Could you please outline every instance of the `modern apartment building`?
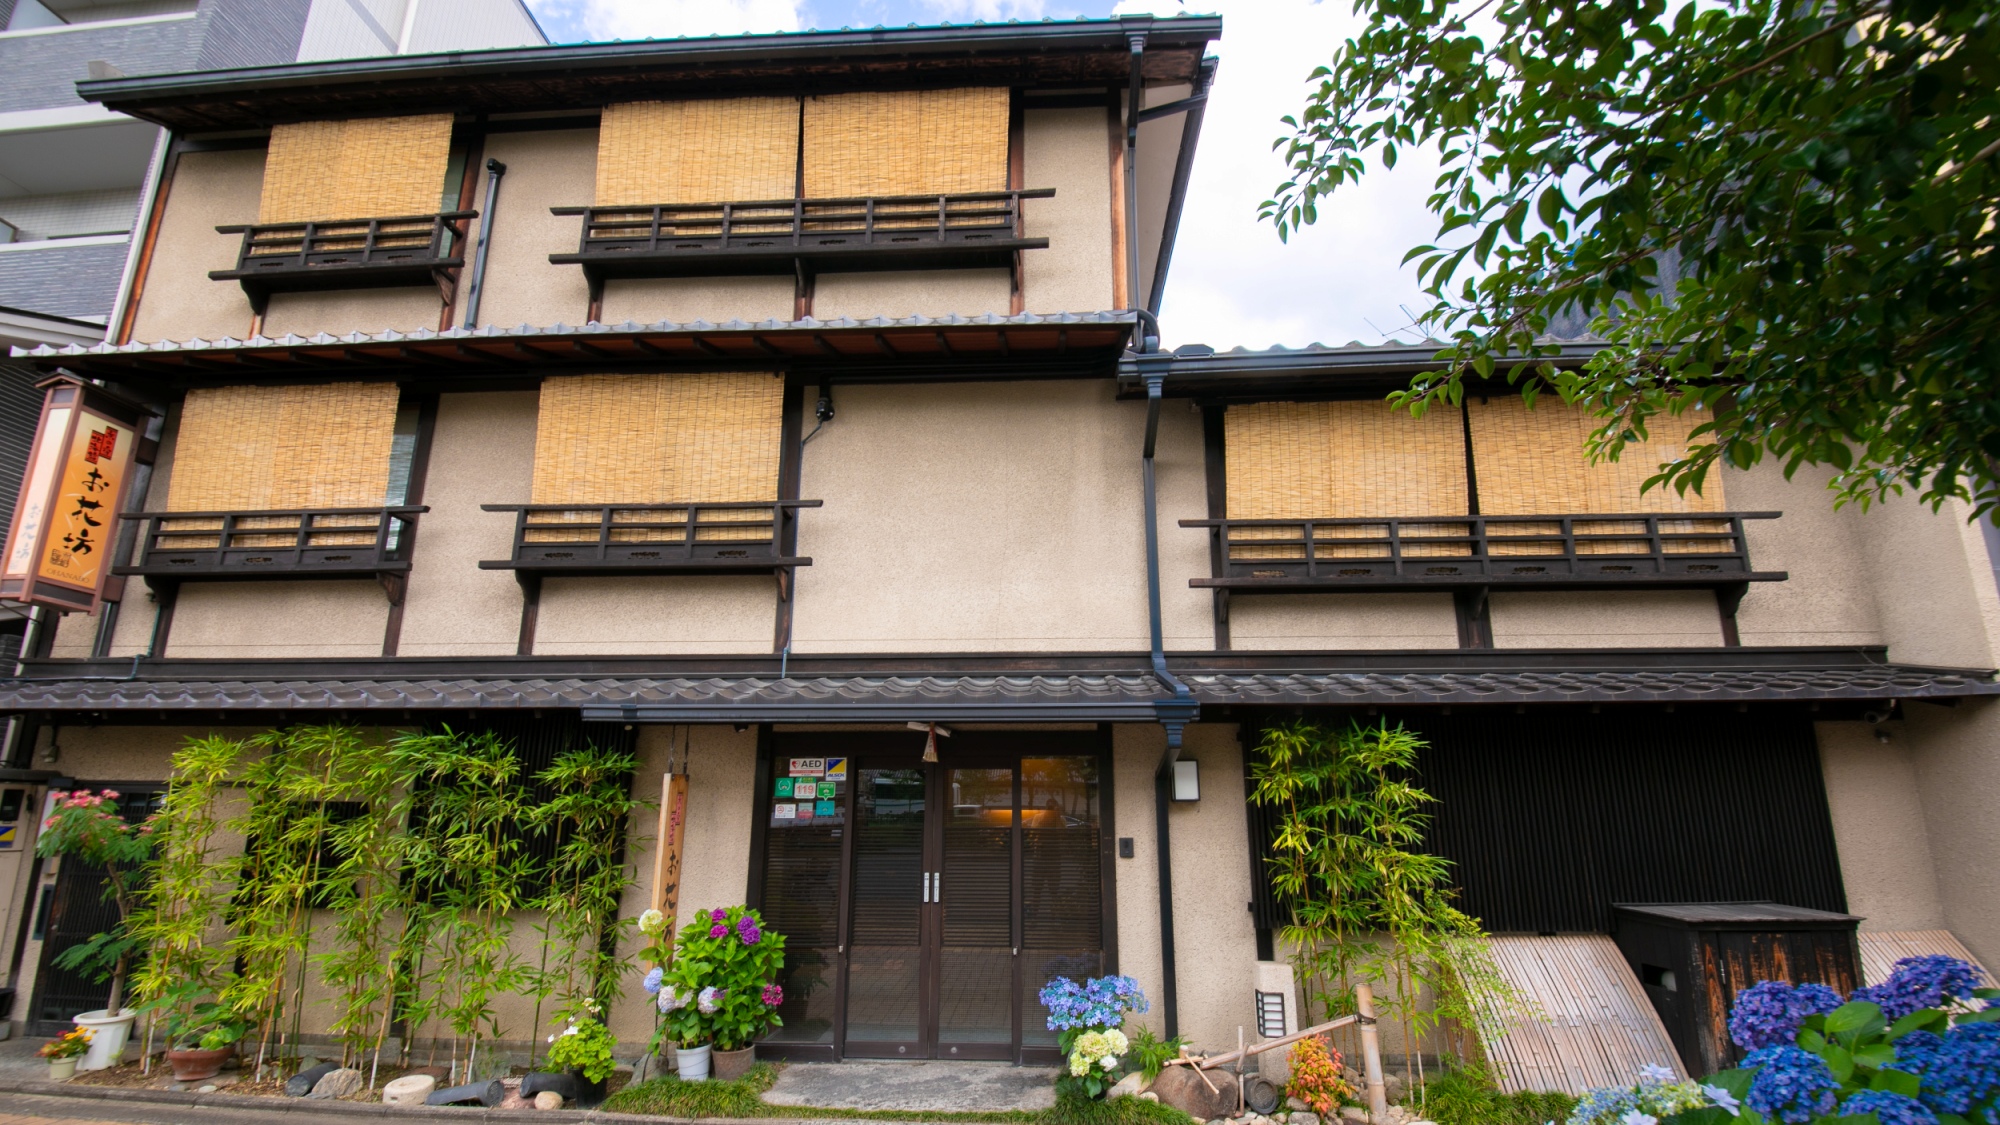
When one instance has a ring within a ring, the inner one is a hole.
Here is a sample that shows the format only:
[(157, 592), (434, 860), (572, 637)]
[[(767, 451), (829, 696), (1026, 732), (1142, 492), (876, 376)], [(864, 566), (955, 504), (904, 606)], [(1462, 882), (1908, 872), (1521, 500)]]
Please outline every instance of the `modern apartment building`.
[[(1638, 487), (1693, 419), (1663, 424), (1617, 465), (1584, 458), (1585, 416), (1496, 386), (1416, 420), (1380, 402), (1428, 360), (1426, 347), (1160, 352), (1156, 326), (1221, 21), (1183, 16), (791, 34), (305, 63), (83, 83), (84, 98), (171, 135), (108, 343), (34, 347), (16, 360), (103, 385), (156, 412), (111, 558), (123, 589), (97, 613), (40, 611), (20, 679), (0, 684), (0, 711), (21, 717), (5, 785), (116, 787), (141, 806), (188, 735), (304, 722), (491, 727), (538, 748), (592, 740), (636, 752), (635, 795), (658, 795), (670, 766), (689, 786), (677, 892), (683, 911), (748, 901), (790, 942), (784, 1027), (762, 1049), (785, 1058), (1053, 1058), (1034, 996), (1053, 975), (1132, 974), (1154, 999), (1154, 1025), (1231, 1047), (1283, 953), (1245, 773), (1262, 729), (1293, 718), (1403, 722), (1429, 739), (1422, 773), (1440, 799), (1433, 845), (1455, 861), (1466, 907), (1497, 932), (1606, 934), (1615, 903), (1765, 900), (1860, 917), (1871, 932), (1948, 931), (2000, 961), (2000, 842), (1983, 808), (1994, 789), (2000, 596), (1978, 527), (1909, 502), (1835, 511), (1819, 481), (1760, 467), (1686, 496)], [(77, 930), (57, 909), (95, 892), (87, 873), (16, 866), (7, 910), (25, 1022), (55, 1021), (102, 999), (47, 964)], [(640, 872), (630, 914), (656, 891), (652, 821), (613, 842)], [(611, 1012), (618, 1036), (643, 1042), (652, 1020), (637, 989)], [(498, 1012), (510, 1038), (535, 1037), (525, 1002)]]

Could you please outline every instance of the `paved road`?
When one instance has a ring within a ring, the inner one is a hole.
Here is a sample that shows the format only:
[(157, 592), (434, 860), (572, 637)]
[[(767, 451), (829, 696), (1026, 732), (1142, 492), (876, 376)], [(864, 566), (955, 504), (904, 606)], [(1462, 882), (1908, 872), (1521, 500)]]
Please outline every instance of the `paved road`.
[(212, 1106), (186, 1106), (44, 1096), (20, 1093), (0, 1093), (0, 1125), (197, 1125), (264, 1125), (277, 1119), (287, 1122), (325, 1122), (329, 1125), (355, 1125), (356, 1119), (346, 1115), (302, 1113), (291, 1107), (281, 1115), (258, 1109)]

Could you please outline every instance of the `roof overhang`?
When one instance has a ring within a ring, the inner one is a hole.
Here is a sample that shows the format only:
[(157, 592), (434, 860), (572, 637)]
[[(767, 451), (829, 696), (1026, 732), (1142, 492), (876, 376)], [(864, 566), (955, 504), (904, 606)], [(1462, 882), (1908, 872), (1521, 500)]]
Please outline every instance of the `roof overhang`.
[(1119, 18), (826, 31), (612, 42), (345, 60), (79, 82), (79, 95), (116, 111), (186, 132), (263, 128), (278, 122), (447, 111), (468, 114), (595, 112), (606, 104), (666, 97), (757, 92), (808, 93), (840, 89), (958, 85), (1065, 87), (1123, 86), (1129, 77), (1131, 35), (1145, 34), (1144, 80), (1153, 85), (1190, 82), (1210, 42), (1221, 37), (1221, 18), (1213, 16)]
[(692, 371), (739, 370), (819, 372), (842, 381), (1110, 377), (1131, 336), (1134, 313), (1107, 312), (1082, 314), (927, 317), (747, 322), (635, 324), (431, 330), (235, 340), (48, 346), (14, 350), (13, 357), (44, 369), (139, 385), (187, 386), (212, 382), (303, 381), (380, 376), (396, 370), (414, 381), (480, 380), (616, 370)]
[[(1445, 341), (1429, 340), (1414, 343), (1390, 342), (1378, 345), (1358, 344), (1218, 352), (1199, 345), (1182, 346), (1171, 353), (1124, 359), (1117, 378), (1120, 398), (1143, 398), (1146, 392), (1141, 367), (1167, 376), (1161, 388), (1164, 396), (1218, 401), (1254, 401), (1294, 395), (1324, 397), (1377, 397), (1408, 386), (1412, 377), (1442, 367), (1436, 355), (1448, 345)], [(1601, 340), (1548, 341), (1553, 351), (1544, 358), (1560, 367), (1578, 367), (1606, 346)]]
[(44, 347), (85, 347), (101, 344), (105, 333), (104, 326), (85, 321), (24, 310), (0, 307), (0, 346), (30, 349)]

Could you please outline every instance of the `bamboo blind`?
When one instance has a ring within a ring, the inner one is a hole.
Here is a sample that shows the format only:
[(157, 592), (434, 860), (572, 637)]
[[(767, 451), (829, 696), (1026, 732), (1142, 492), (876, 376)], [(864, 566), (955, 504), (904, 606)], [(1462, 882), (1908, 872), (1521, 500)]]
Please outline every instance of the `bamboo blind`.
[(405, 117), (311, 122), (273, 126), (257, 220), (261, 224), (434, 214), (441, 210), (450, 150), (452, 115), (437, 114)]
[[(190, 390), (183, 405), (167, 497), (168, 511), (244, 511), (382, 506), (387, 502), (392, 444), (400, 392), (394, 383), (342, 383), (310, 386), (238, 386)], [(314, 535), (313, 546), (326, 546), (373, 542), (370, 535)], [(293, 542), (290, 534), (240, 539), (231, 546), (278, 546)], [(162, 530), (195, 531), (220, 527), (214, 520), (163, 522)], [(241, 525), (296, 529), (296, 520), (279, 517)], [(215, 545), (215, 536), (177, 540), (173, 545), (187, 549)], [(356, 517), (354, 523), (374, 526), (374, 517)]]
[[(1432, 410), (1419, 419), (1371, 400), (1309, 403), (1272, 402), (1230, 406), (1225, 415), (1226, 481), (1230, 519), (1296, 519), (1465, 515), (1468, 509), (1462, 426), (1456, 412)], [(1324, 542), (1335, 538), (1383, 537), (1386, 528), (1376, 525), (1314, 525), (1320, 558), (1380, 557), (1384, 548)], [(1232, 557), (1261, 558), (1302, 557), (1303, 547), (1233, 549)], [(1469, 529), (1464, 524), (1406, 525), (1405, 534), (1464, 535)], [(1234, 540), (1292, 536), (1293, 528), (1236, 529)], [(1466, 554), (1462, 545), (1415, 545), (1407, 551), (1413, 555)]]
[(792, 199), (796, 192), (800, 105), (796, 98), (757, 97), (727, 99), (637, 102), (608, 106), (603, 112), (596, 169), (596, 202), (598, 206)]
[(806, 98), (804, 108), (803, 175), (805, 195), (810, 198), (947, 194), (1006, 190), (1008, 169), (1010, 90), (1002, 87), (839, 94)]
[[(660, 521), (685, 520), (688, 502), (750, 502), (775, 498), (781, 445), (783, 381), (766, 373), (713, 373), (709, 374), (571, 376), (544, 380), (541, 393), (532, 492), (532, 503), (590, 505), (660, 503), (662, 508), (633, 513), (628, 519)], [(722, 517), (758, 525), (738, 533), (726, 528), (701, 532), (702, 539), (761, 538), (768, 533), (771, 509), (745, 509), (705, 515), (704, 522)], [(530, 540), (569, 541), (595, 538), (596, 512), (578, 511), (572, 518), (594, 526), (571, 533), (559, 531), (529, 532)], [(614, 540), (638, 541), (648, 537), (644, 531), (613, 532)]]

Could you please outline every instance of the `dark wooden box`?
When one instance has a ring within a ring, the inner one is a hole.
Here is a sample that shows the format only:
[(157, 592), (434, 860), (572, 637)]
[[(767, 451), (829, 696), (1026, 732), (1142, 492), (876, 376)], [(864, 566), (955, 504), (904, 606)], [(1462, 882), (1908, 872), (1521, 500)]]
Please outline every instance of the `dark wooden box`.
[(1723, 902), (1666, 904), (1614, 904), (1614, 938), (1644, 988), (1690, 1074), (1699, 1077), (1733, 1066), (1743, 1054), (1728, 1037), (1727, 1018), (1737, 993), (1762, 980), (1824, 983), (1844, 995), (1862, 983), (1855, 931), (1859, 917), (1768, 902)]

